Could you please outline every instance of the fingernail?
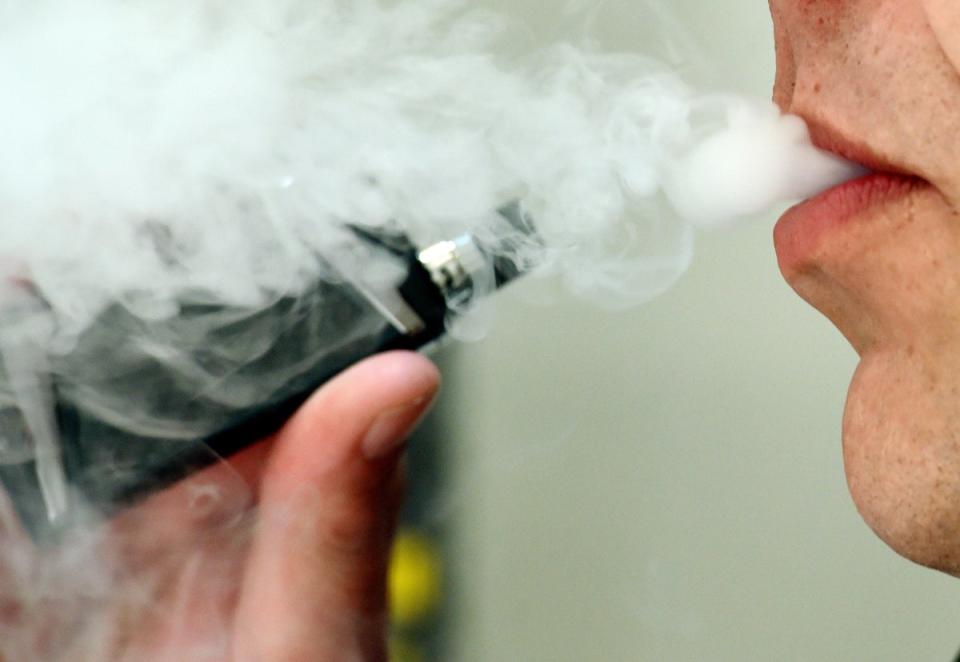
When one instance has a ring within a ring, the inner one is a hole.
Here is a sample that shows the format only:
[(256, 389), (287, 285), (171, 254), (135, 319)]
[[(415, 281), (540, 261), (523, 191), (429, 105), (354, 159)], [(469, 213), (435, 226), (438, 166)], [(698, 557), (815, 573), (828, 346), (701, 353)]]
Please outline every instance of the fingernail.
[(378, 416), (368, 430), (362, 442), (362, 449), (365, 456), (368, 460), (377, 460), (382, 459), (404, 445), (408, 438), (426, 414), (429, 409), (427, 398), (422, 398), (413, 402), (386, 411)]

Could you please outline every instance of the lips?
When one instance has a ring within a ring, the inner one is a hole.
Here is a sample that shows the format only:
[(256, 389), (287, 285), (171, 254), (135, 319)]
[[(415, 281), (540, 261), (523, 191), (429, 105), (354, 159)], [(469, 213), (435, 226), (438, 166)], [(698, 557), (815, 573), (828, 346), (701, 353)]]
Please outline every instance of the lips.
[(911, 174), (894, 162), (894, 160), (879, 153), (865, 143), (846, 136), (822, 121), (802, 116), (808, 127), (812, 143), (819, 148), (861, 165), (870, 171), (906, 175)]
[(908, 173), (891, 161), (872, 151), (867, 146), (849, 139), (821, 123), (809, 121), (811, 137), (816, 146), (865, 167), (869, 172), (863, 176), (843, 183), (791, 208), (780, 218), (775, 231), (775, 244), (781, 269), (787, 274), (800, 270), (811, 262), (824, 243), (849, 223), (867, 219), (878, 209), (929, 185), (924, 180)]

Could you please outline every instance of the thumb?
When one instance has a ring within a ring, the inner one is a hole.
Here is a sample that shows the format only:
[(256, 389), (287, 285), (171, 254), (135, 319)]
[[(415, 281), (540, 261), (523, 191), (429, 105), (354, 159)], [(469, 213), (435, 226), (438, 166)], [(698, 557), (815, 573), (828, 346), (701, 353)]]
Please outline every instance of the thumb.
[(285, 660), (385, 660), (386, 601), (385, 590), (387, 564), (394, 526), (401, 499), (403, 442), (430, 406), (440, 381), (436, 368), (420, 355), (396, 351), (362, 362), (324, 386), (278, 434), (260, 486), (259, 520), (237, 612), (237, 655), (240, 659)]

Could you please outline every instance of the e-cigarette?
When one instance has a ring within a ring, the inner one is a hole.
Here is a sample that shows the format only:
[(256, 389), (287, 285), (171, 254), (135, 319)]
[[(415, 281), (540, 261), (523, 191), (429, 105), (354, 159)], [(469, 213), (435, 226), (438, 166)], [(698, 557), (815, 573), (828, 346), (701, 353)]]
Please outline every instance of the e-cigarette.
[[(502, 232), (494, 239), (467, 234), (419, 247), (403, 233), (351, 225), (347, 232), (358, 251), (346, 258), (362, 260), (346, 274), (332, 259), (323, 263), (324, 276), (298, 293), (279, 296), (266, 307), (225, 306), (198, 296), (180, 302), (179, 314), (161, 321), (146, 321), (121, 305), (108, 307), (67, 352), (38, 353), (38, 368), (19, 390), (12, 383), (25, 371), (12, 364), (24, 358), (28, 342), (4, 352), (0, 388), (0, 432), (34, 451), (27, 458), (0, 466), (0, 477), (26, 527), (38, 533), (68, 521), (75, 503), (108, 516), (274, 433), (322, 383), (365, 356), (392, 349), (423, 349), (443, 337), (449, 321), (491, 291), (502, 287), (527, 270), (519, 247), (537, 245), (535, 229), (516, 204), (499, 211)], [(32, 314), (43, 303), (32, 301)]]

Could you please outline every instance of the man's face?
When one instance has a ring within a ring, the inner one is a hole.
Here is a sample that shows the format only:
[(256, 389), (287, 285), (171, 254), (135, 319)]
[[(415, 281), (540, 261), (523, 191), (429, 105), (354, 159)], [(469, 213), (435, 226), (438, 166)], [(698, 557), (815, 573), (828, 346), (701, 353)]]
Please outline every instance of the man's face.
[(960, 576), (960, 206), (960, 2), (956, 0), (770, 0), (776, 31), (778, 73), (774, 96), (783, 109), (808, 119), (816, 143), (887, 175), (869, 177), (834, 190), (787, 213), (776, 228), (776, 244), (782, 272), (798, 293), (832, 320), (862, 357), (849, 392), (843, 430), (845, 466), (850, 490), (863, 517), (888, 544), (910, 559)]

